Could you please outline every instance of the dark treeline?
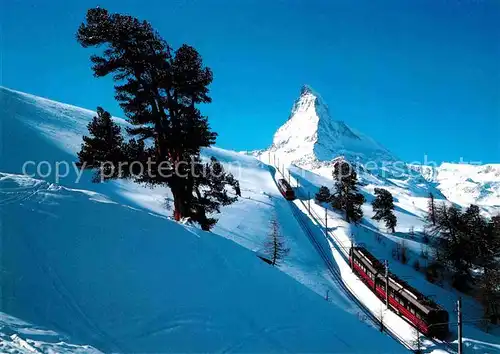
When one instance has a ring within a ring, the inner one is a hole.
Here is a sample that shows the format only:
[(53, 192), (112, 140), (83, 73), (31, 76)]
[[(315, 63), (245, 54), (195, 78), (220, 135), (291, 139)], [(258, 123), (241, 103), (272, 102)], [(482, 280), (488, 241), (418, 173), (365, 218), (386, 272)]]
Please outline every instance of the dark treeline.
[[(131, 125), (126, 131), (132, 138), (126, 142), (120, 129), (111, 119), (110, 115), (100, 107), (97, 111), (97, 115), (89, 125), (89, 136), (85, 137), (79, 157), (79, 165), (96, 171), (96, 180), (127, 178), (152, 186), (163, 185), (170, 187), (174, 200), (174, 216), (176, 220), (187, 217), (200, 224), (204, 230), (209, 230), (217, 221), (207, 215), (219, 211), (221, 205), (231, 204), (238, 197), (227, 195), (226, 186), (230, 186), (239, 195), (238, 181), (214, 158), (206, 163), (201, 162), (200, 149), (214, 145), (217, 134), (211, 130), (206, 116), (202, 115), (196, 105), (211, 102), (208, 88), (213, 78), (211, 70), (204, 66), (201, 56), (193, 47), (185, 44), (175, 50), (155, 31), (149, 23), (127, 15), (113, 14), (102, 8), (94, 8), (87, 11), (86, 21), (79, 26), (76, 39), (84, 47), (98, 47), (103, 49), (100, 54), (91, 56), (92, 67), (95, 77), (112, 76), (115, 82), (115, 96)], [(133, 168), (116, 168), (121, 164), (129, 163)]]
[(431, 271), (442, 270), (451, 274), (453, 286), (461, 291), (474, 293), (483, 305), (485, 318), (493, 322), (498, 320), (500, 313), (500, 214), (489, 219), (481, 215), (479, 207), (475, 205), (471, 205), (463, 211), (455, 206), (448, 206), (444, 203), (437, 205), (432, 195), (429, 202), (427, 221), (429, 232), (434, 235), (435, 259), (431, 267)]

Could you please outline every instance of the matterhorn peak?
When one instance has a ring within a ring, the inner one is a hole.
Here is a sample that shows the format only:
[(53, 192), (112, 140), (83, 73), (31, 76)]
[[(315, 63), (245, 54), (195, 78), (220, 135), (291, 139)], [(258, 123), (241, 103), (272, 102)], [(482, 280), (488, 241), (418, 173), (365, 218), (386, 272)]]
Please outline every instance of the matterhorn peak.
[(317, 96), (317, 94), (312, 87), (306, 84), (304, 84), (301, 89), (301, 95), (306, 94), (312, 94)]
[(338, 156), (344, 156), (349, 160), (369, 160), (373, 159), (384, 160), (395, 160), (388, 151), (371, 139), (354, 130), (342, 121), (333, 119), (327, 105), (319, 94), (309, 85), (303, 85), (299, 96), (295, 101), (288, 119), (277, 131), (274, 136), (273, 143), (269, 150), (281, 154), (288, 161), (304, 167), (316, 166), (322, 162), (330, 162)]
[[(321, 97), (311, 86), (307, 85), (303, 85), (301, 89), (300, 96), (296, 100), (293, 106), (290, 114), (289, 119), (293, 117), (297, 112), (311, 110), (311, 109), (328, 111), (328, 108), (324, 102)], [(328, 114), (328, 112), (325, 113)]]

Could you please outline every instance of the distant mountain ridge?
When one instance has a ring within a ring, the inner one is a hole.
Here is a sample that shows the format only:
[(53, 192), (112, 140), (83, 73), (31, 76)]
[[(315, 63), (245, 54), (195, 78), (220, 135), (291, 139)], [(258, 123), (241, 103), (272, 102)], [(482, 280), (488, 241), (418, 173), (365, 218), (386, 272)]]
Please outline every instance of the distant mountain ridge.
[(500, 164), (489, 164), (481, 165), (448, 163), (443, 163), (439, 166), (413, 165), (407, 165), (412, 169), (419, 172), (428, 181), (435, 184), (440, 191), (450, 200), (462, 206), (467, 206), (471, 204), (477, 204), (490, 211), (490, 213), (500, 212)]

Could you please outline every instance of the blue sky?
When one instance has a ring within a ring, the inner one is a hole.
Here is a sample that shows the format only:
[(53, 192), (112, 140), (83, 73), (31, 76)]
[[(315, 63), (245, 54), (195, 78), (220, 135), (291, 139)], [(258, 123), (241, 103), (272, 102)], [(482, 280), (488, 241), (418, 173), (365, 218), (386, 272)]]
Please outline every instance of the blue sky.
[(500, 2), (479, 0), (351, 1), (237, 0), (160, 1), (132, 0), (65, 1), (9, 0), (1, 4), (1, 85), (90, 109), (100, 105), (115, 115), (123, 116), (115, 100), (111, 79), (97, 79), (92, 76), (89, 59), (92, 50), (80, 48), (75, 39), (76, 29), (83, 20), (87, 8), (99, 5), (113, 12), (127, 13), (149, 21), (174, 48), (184, 43), (195, 46), (215, 73), (211, 88), (213, 103), (202, 109), (209, 117), (213, 129), (219, 133), (217, 145), (224, 148), (242, 150), (265, 148), (271, 143), (274, 131), (285, 122), (302, 85), (307, 83), (322, 95), (334, 117), (374, 138), (405, 161), (422, 161), (425, 154), (432, 161), (467, 161), (500, 162)]

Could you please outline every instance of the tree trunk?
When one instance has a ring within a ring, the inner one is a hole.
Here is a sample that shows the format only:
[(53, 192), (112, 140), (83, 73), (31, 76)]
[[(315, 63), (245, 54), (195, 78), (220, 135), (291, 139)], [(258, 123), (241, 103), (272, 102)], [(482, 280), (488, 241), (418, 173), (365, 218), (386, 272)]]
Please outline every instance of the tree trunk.
[(277, 236), (276, 234), (277, 230), (274, 230), (273, 233), (274, 251), (273, 249), (273, 267), (274, 265), (275, 267), (278, 256), (278, 251)]
[(176, 182), (172, 184), (171, 189), (173, 195), (174, 203), (174, 217), (176, 221), (177, 221), (181, 220), (185, 215), (186, 217), (185, 203), (184, 196), (184, 192), (181, 187), (183, 187), (178, 183)]
[(173, 192), (174, 204), (174, 219), (177, 221), (181, 221), (179, 220), (183, 217), (182, 208), (182, 204), (181, 200), (180, 193), (179, 193), (172, 191)]

